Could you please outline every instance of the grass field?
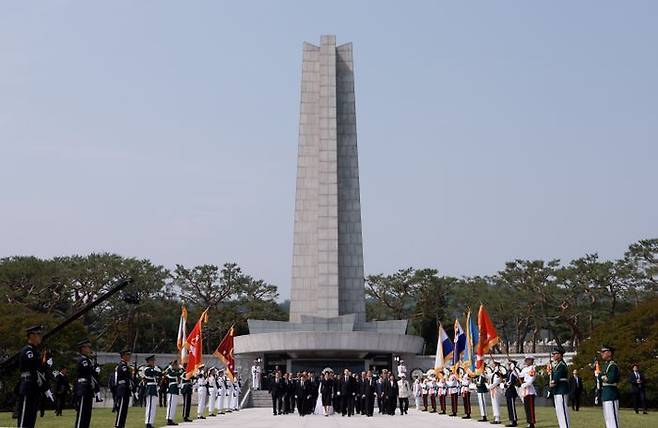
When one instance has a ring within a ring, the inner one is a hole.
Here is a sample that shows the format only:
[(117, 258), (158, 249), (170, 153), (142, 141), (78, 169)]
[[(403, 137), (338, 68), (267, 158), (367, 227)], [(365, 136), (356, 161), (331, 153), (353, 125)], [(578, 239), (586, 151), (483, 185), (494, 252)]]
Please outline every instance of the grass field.
[[(623, 408), (620, 412), (620, 428), (647, 428), (658, 427), (658, 412), (652, 412), (648, 415), (637, 415), (631, 410)], [(573, 428), (596, 428), (604, 426), (601, 408), (581, 408), (581, 412), (571, 412), (571, 420)], [(56, 418), (52, 411), (48, 411), (44, 417), (37, 419), (37, 427), (44, 428), (74, 427), (75, 411), (69, 409), (64, 411), (64, 415)], [(114, 426), (114, 415), (109, 408), (94, 409), (91, 426), (95, 428), (108, 428)], [(557, 428), (557, 423), (553, 409), (546, 407), (537, 407), (537, 427), (548, 428)], [(131, 407), (129, 411), (127, 428), (144, 428), (144, 409)], [(16, 420), (11, 419), (11, 413), (0, 413), (0, 427), (16, 427)], [(159, 408), (155, 426), (163, 426), (165, 422), (164, 417), (164, 409)], [(179, 412), (177, 416), (177, 423), (182, 421), (179, 406)], [(427, 415), (431, 417), (448, 418), (441, 415)], [(195, 424), (181, 424), (181, 426), (193, 427)], [(520, 423), (519, 426), (523, 427), (526, 423)], [(218, 419), (218, 424), (221, 424), (221, 419)], [(490, 424), (481, 424), (486, 427)], [(460, 426), (457, 422), (454, 426)], [(506, 423), (505, 418), (502, 423)]]

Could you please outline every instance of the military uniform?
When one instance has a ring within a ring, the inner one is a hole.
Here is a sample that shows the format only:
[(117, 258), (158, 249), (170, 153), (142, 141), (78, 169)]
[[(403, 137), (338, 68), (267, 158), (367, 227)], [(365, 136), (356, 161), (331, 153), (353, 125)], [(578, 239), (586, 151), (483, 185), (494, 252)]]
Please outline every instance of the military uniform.
[[(160, 368), (154, 365), (150, 365), (145, 367), (143, 374), (143, 379), (145, 387), (145, 423), (147, 428), (153, 428), (157, 411), (158, 389), (158, 385), (162, 372)], [(147, 363), (155, 360), (154, 354), (146, 358)]]
[(204, 373), (201, 371), (196, 377), (195, 383), (197, 391), (198, 400), (197, 407), (197, 419), (205, 419), (205, 413), (206, 399), (208, 395), (208, 389), (207, 380)]
[(534, 357), (530, 356), (526, 356), (525, 360), (531, 360), (532, 362), (522, 369), (520, 376), (522, 382), (521, 386), (522, 396), (527, 423), (529, 428), (534, 428), (536, 418), (535, 409), (535, 403), (536, 391), (534, 386), (534, 382), (536, 377), (536, 369), (534, 365)]
[(500, 371), (500, 367), (498, 363), (494, 363), (494, 367), (490, 382), (487, 386), (491, 396), (493, 419), (492, 424), (500, 424), (501, 419), (500, 412), (500, 404), (504, 379), (502, 374)]
[[(561, 359), (551, 362), (550, 384), (551, 390), (554, 400), (554, 404), (559, 427), (562, 428), (570, 428), (570, 421), (567, 404), (569, 389), (568, 368), (566, 363)], [(558, 354), (563, 355), (563, 351), (561, 347), (554, 349), (553, 354)]]
[(488, 392), (486, 375), (483, 373), (476, 377), (475, 381), (478, 400), (478, 404), (481, 417), (479, 421), (487, 421), (487, 407), (486, 396)]
[(519, 377), (515, 364), (516, 363), (512, 363), (506, 379), (505, 386), (505, 394), (507, 405), (508, 412), (508, 416), (510, 423), (506, 426), (517, 426), (518, 417), (516, 410), (516, 398), (518, 398), (518, 394), (516, 387), (520, 384)]
[(446, 414), (446, 405), (447, 385), (445, 379), (445, 375), (441, 376), (437, 384), (437, 389), (438, 389), (437, 393), (439, 401), (440, 414)]
[[(18, 427), (22, 427), (31, 428), (35, 426), (36, 419), (41, 392), (41, 388), (45, 380), (40, 353), (36, 346), (28, 344), (20, 350), (19, 356), (20, 382), (18, 386), (18, 393), (19, 397), (18, 408)], [(27, 334), (41, 334), (41, 326), (34, 326), (27, 329)]]
[[(127, 362), (123, 360), (121, 360), (115, 369), (116, 388), (115, 399), (117, 401), (115, 404), (116, 409), (115, 428), (123, 428), (125, 427), (131, 392), (132, 392), (132, 376), (130, 368)], [(127, 350), (120, 353), (121, 357), (122, 356), (130, 353)]]
[(471, 394), (470, 389), (470, 377), (468, 373), (464, 370), (460, 380), (461, 387), (460, 389), (463, 400), (463, 403), (465, 415), (461, 418), (466, 419), (471, 419), (471, 402), (470, 398)]
[(451, 374), (446, 383), (448, 387), (448, 391), (450, 396), (451, 402), (451, 412), (449, 416), (457, 416), (458, 408), (458, 400), (460, 389), (460, 382), (458, 378), (455, 374)]
[(218, 386), (216, 372), (215, 368), (211, 368), (208, 375), (207, 379), (208, 397), (208, 416), (211, 417), (217, 416), (215, 414), (215, 404), (217, 397), (217, 392)]
[[(93, 400), (98, 383), (97, 374), (98, 370), (91, 358), (86, 355), (82, 354), (78, 357), (77, 364), (77, 379), (75, 389), (77, 403), (76, 408), (77, 412), (75, 428), (88, 428), (91, 420), (93, 404)], [(90, 342), (85, 340), (77, 344), (80, 348), (91, 346)]]
[(191, 422), (190, 416), (191, 406), (191, 402), (193, 391), (192, 380), (187, 378), (184, 368), (183, 371), (181, 379), (180, 390), (183, 402), (182, 415), (183, 413), (183, 420), (186, 422)]
[(180, 392), (179, 382), (183, 374), (182, 368), (170, 366), (167, 369), (164, 374), (167, 380), (167, 410), (166, 415), (167, 425), (176, 425), (175, 421), (177, 403)]
[[(617, 363), (611, 359), (603, 365), (599, 378), (602, 386), (601, 397), (606, 428), (618, 428), (619, 424), (619, 396), (618, 383), (620, 379), (620, 372)], [(601, 351), (605, 351), (614, 352), (614, 348), (610, 347), (604, 346)]]

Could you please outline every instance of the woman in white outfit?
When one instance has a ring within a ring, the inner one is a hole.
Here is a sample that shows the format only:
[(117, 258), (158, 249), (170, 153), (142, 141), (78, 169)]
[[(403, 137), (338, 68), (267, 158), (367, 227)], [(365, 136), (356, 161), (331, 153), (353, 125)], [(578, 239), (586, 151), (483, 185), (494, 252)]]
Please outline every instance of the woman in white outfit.
[(415, 401), (415, 407), (418, 412), (422, 409), (420, 407), (421, 403), (421, 391), (422, 389), (419, 377), (416, 377), (413, 384), (413, 393)]

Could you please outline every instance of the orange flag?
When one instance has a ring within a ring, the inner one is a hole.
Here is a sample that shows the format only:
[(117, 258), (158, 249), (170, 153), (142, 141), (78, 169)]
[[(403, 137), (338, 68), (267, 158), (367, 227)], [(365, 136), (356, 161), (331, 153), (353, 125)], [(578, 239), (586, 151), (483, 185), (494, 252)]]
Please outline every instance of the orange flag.
[(479, 340), (477, 344), (477, 349), (476, 372), (481, 373), (484, 368), (484, 354), (490, 351), (500, 340), (492, 320), (483, 305), (481, 305), (478, 312), (478, 322)]
[(207, 314), (208, 310), (207, 308), (201, 315), (199, 319), (185, 341), (185, 347), (188, 351), (187, 360), (187, 364), (185, 376), (187, 380), (192, 376), (203, 362), (203, 358), (202, 351), (203, 353), (202, 340), (202, 323), (208, 323), (208, 318)]
[(217, 357), (223, 362), (227, 369), (226, 374), (233, 382), (235, 379), (234, 375), (235, 371), (234, 348), (234, 326), (231, 327), (221, 342), (216, 349), (213, 354)]

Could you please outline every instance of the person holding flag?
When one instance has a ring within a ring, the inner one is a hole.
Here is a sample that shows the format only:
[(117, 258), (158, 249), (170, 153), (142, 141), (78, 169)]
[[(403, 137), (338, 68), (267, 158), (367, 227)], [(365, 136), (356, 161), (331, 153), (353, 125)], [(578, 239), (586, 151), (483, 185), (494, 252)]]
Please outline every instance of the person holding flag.
[(207, 316), (208, 308), (201, 315), (190, 333), (185, 340), (184, 347), (186, 350), (186, 355), (187, 365), (185, 369), (185, 375), (186, 379), (191, 379), (197, 372), (203, 363), (202, 346), (203, 341), (202, 338), (202, 324), (208, 323), (208, 314)]
[(471, 378), (474, 374), (475, 368), (475, 358), (474, 351), (479, 339), (479, 334), (471, 315), (470, 308), (467, 313), (465, 338), (465, 345), (462, 366), (464, 370), (461, 377), (462, 388), (461, 390), (465, 413), (464, 419), (471, 419), (470, 385), (471, 383)]
[(454, 325), (454, 333), (453, 360), (453, 365), (452, 370), (454, 374), (460, 365), (459, 363), (465, 350), (466, 344), (466, 336), (460, 324), (458, 319), (456, 319)]
[(183, 305), (182, 307), (178, 330), (177, 339), (177, 347), (179, 354), (179, 360), (181, 365), (184, 365), (187, 361), (187, 349), (185, 345), (186, 337), (186, 329), (187, 317), (188, 313), (186, 307)]

